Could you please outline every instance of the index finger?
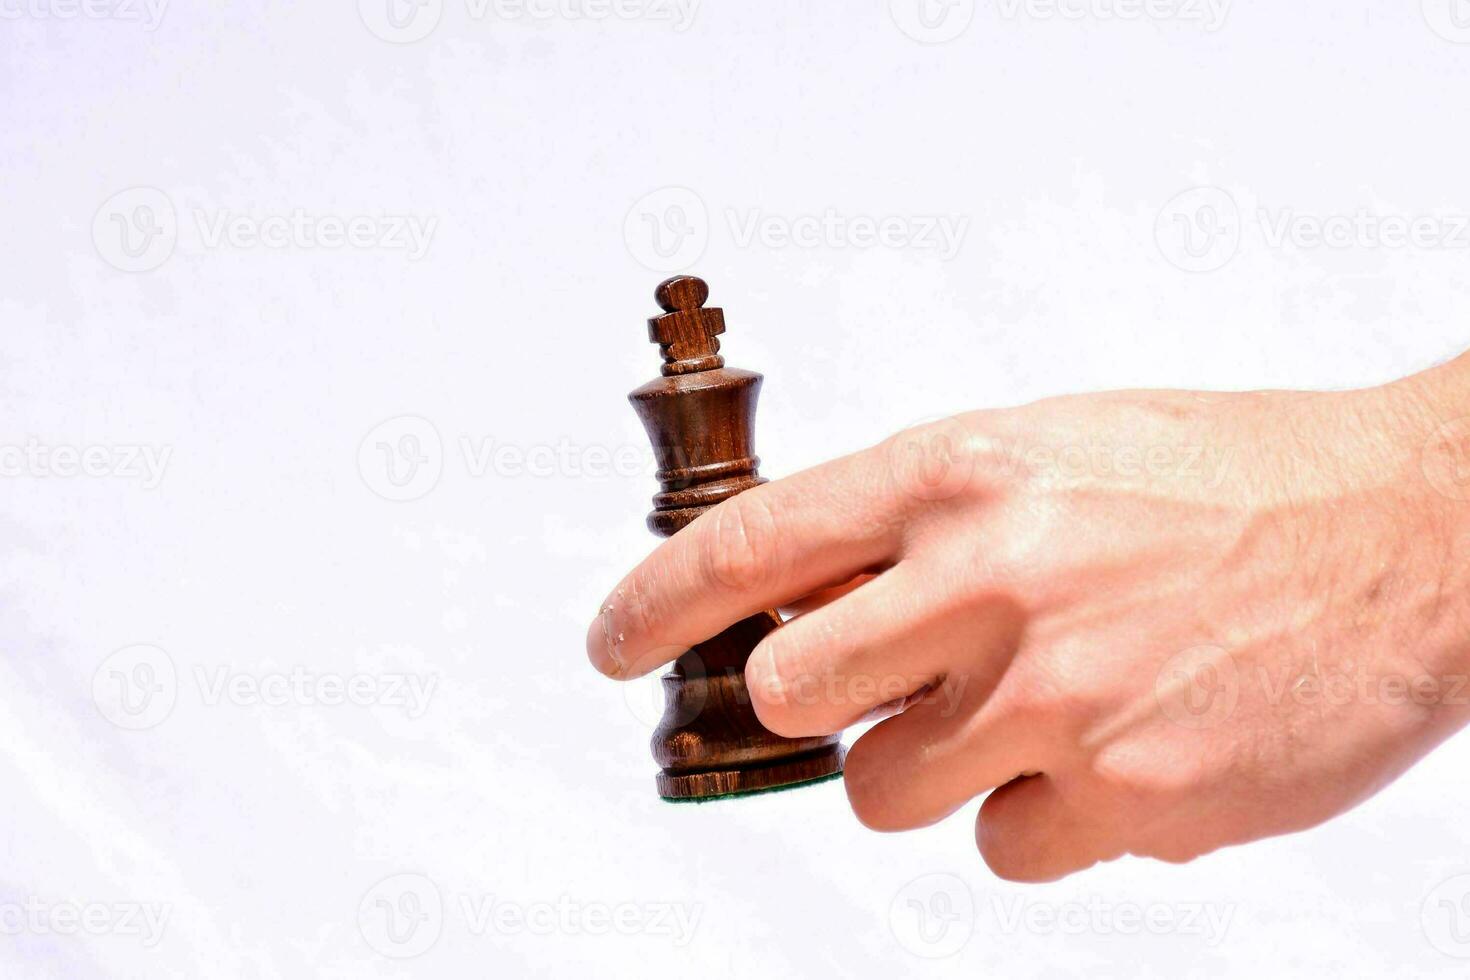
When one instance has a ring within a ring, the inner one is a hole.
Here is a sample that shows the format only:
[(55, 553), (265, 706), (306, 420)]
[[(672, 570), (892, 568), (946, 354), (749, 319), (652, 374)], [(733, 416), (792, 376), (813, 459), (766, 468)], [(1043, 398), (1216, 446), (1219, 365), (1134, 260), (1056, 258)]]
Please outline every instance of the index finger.
[(587, 635), (588, 658), (603, 674), (624, 679), (648, 673), (742, 619), (895, 560), (902, 540), (901, 496), (891, 492), (885, 468), (872, 449), (817, 466), (784, 479), (756, 487), (715, 506), (664, 543), (630, 573), (605, 600)]

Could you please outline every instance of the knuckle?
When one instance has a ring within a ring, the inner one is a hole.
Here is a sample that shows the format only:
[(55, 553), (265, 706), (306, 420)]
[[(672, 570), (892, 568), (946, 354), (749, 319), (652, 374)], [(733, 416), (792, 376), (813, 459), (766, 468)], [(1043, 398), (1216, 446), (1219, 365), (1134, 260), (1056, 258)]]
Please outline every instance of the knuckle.
[(1201, 761), (1191, 753), (1180, 753), (1131, 741), (1126, 741), (1107, 746), (1092, 759), (1089, 773), (1096, 789), (1107, 799), (1130, 812), (1146, 812), (1199, 791), (1203, 774)]
[[(978, 557), (997, 583), (1019, 590), (1028, 590), (1051, 583), (1059, 573), (1057, 542), (1075, 539), (1075, 523), (1068, 521), (1054, 500), (1031, 495), (1022, 506), (1015, 504), (1002, 508), (984, 554)], [(1008, 492), (1014, 494), (1028, 493), (1023, 486), (1015, 486)]]
[(1114, 745), (1098, 753), (1090, 763), (1090, 775), (1097, 786), (1112, 795), (1136, 792), (1141, 786), (1141, 765), (1136, 753), (1125, 745)]
[(978, 429), (976, 419), (969, 416), (957, 416), (910, 427), (889, 438), (880, 447), (887, 458), (894, 484), (904, 498), (928, 504), (957, 499), (966, 499), (992, 484), (1006, 457), (998, 441)]
[(778, 549), (779, 530), (775, 517), (762, 494), (750, 491), (720, 505), (714, 512), (710, 538), (704, 553), (704, 562), (709, 576), (726, 587), (742, 591), (753, 590), (774, 573), (779, 558)]
[(976, 485), (988, 488), (993, 492), (1002, 491), (1022, 475), (1015, 448), (997, 434), (970, 428), (958, 446), (958, 451), (979, 479)]
[(1055, 648), (1037, 657), (1033, 665), (1019, 674), (1012, 695), (1019, 710), (1045, 720), (1050, 726), (1076, 735), (1086, 730), (1094, 719), (1101, 713), (1104, 702), (1100, 691), (1107, 689), (1105, 679), (1097, 676), (1109, 660), (1092, 651)]

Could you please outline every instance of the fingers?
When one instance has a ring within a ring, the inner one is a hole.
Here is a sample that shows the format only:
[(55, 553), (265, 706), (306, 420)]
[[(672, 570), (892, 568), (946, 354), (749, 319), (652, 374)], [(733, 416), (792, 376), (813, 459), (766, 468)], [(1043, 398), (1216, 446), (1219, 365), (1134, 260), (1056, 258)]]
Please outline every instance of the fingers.
[(836, 733), (883, 704), (905, 698), (935, 679), (967, 648), (967, 639), (925, 610), (933, 606), (933, 588), (913, 562), (903, 561), (840, 598), (795, 619), (766, 637), (753, 651), (746, 666), (746, 678), (755, 711), (767, 729), (790, 738)]
[(779, 612), (788, 620), (814, 611), (850, 593), (859, 587), (875, 578), (876, 574), (861, 574), (843, 583), (811, 593), (780, 607)]
[(1104, 861), (1116, 858), (1127, 852), (1123, 836), (1127, 823), (1100, 800), (1069, 797), (1057, 781), (1045, 774), (1019, 779), (999, 788), (986, 799), (977, 818), (976, 839), (981, 854), (994, 873), (1007, 880), (1027, 882), (1052, 881)]
[(901, 497), (888, 490), (883, 462), (869, 451), (840, 459), (771, 484), (756, 487), (713, 508), (662, 545), (622, 581), (605, 602), (587, 637), (588, 658), (605, 674), (626, 678), (649, 672), (741, 619), (895, 561), (901, 544)]
[(866, 827), (881, 831), (901, 831), (927, 826), (943, 819), (975, 797), (1022, 774), (1044, 768), (1052, 759), (1041, 735), (1018, 725), (1009, 707), (991, 697), (990, 683), (985, 677), (950, 674), (916, 705), (871, 729), (849, 748), (845, 768), (845, 785), (853, 812)]

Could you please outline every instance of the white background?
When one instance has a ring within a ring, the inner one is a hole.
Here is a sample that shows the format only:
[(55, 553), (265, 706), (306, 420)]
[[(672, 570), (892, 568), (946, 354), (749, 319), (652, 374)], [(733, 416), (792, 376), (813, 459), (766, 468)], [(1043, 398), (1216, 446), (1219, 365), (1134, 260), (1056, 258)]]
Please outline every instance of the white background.
[[(1040, 977), (1464, 976), (1470, 863), (1470, 741), (1454, 739), (1383, 794), (1326, 827), (1175, 867), (1129, 859), (1044, 888), (999, 883), (973, 849), (973, 806), (925, 832), (879, 837), (854, 822), (839, 783), (726, 805), (670, 807), (653, 794), (646, 684), (624, 692), (586, 667), (582, 633), (608, 587), (655, 543), (642, 524), (655, 485), (645, 464), (610, 473), (605, 454), (646, 449), (624, 394), (657, 372), (643, 322), (666, 270), (699, 271), (729, 316), (728, 360), (767, 374), (758, 438), (766, 475), (779, 477), (941, 413), (1110, 387), (1344, 387), (1387, 381), (1464, 347), (1470, 259), (1466, 188), (1470, 13), (1463, 0), (1236, 1), (1221, 24), (1199, 8), (1155, 0), (1151, 13), (1074, 0), (1066, 17), (1043, 4), (910, 2), (706, 3), (672, 14), (650, 4), (486, 9), (457, 0), (388, 12), (387, 1), (143, 5), (0, 0), (0, 440), (9, 461), (0, 489), (0, 973), (6, 977), (895, 976)], [(1441, 221), (1433, 247), (1359, 238), (1330, 247), (1274, 233), (1284, 218)], [(319, 704), (310, 686), (264, 703), (249, 692), (293, 674), (371, 684), (369, 704)], [(360, 244), (331, 246), (268, 219), (299, 216), (310, 227), (367, 217)], [(55, 463), (13, 465), (25, 449), (98, 448), (91, 477)], [(398, 675), (433, 685), (425, 710), (391, 702)], [(423, 250), (395, 247), (391, 217), (433, 228)], [(169, 455), (159, 481), (124, 463), (130, 446)], [(793, 244), (778, 236), (830, 215), (845, 232)], [(966, 229), (952, 255), (920, 231), (938, 217)], [(160, 937), (127, 922), (126, 908), (168, 910)], [(419, 899), (418, 930), (388, 934), (385, 908), (407, 913)], [(94, 927), (65, 929), (67, 904), (94, 915)], [(868, 243), (861, 227), (894, 218), (886, 243)]]

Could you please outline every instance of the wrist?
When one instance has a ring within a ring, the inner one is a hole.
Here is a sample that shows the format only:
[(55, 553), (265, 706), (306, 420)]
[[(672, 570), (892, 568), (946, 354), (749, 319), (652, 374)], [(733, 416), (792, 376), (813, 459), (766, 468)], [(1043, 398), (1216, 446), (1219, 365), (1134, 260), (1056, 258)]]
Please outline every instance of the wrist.
[[(1423, 438), (1428, 439), (1440, 428), (1470, 415), (1470, 350), (1448, 361), (1386, 385), (1381, 389), (1399, 405), (1402, 412), (1422, 429)], [(1470, 420), (1465, 425), (1466, 435), (1470, 435)]]
[[(1411, 463), (1402, 474), (1409, 494), (1418, 502), (1420, 515), (1415, 532), (1426, 537), (1438, 556), (1439, 571), (1431, 596), (1427, 585), (1422, 605), (1428, 620), (1426, 662), (1437, 663), (1445, 676), (1470, 676), (1470, 352), (1384, 387), (1385, 394), (1394, 404), (1394, 412), (1401, 422), (1399, 446)], [(1446, 713), (1470, 720), (1470, 700), (1463, 699)]]

